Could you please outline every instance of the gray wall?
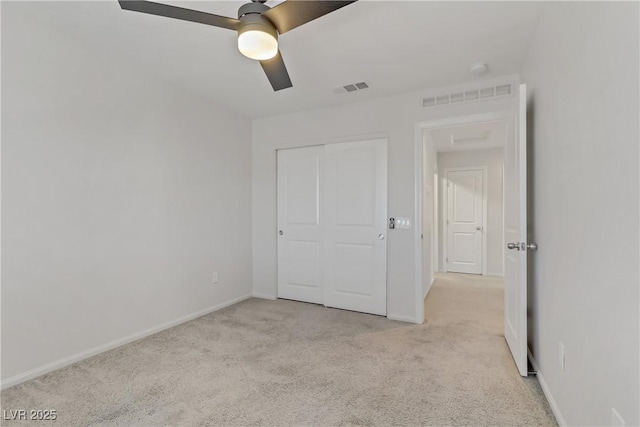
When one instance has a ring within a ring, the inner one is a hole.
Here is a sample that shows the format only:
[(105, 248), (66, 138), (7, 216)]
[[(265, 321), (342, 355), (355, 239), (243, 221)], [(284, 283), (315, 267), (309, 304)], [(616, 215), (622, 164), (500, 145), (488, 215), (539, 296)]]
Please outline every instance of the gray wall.
[[(529, 126), (530, 213), (533, 217), (530, 239), (539, 243), (539, 251), (530, 257), (532, 263), (529, 296), (530, 346), (555, 405), (565, 422), (571, 425), (611, 425), (611, 407), (616, 408), (628, 426), (639, 424), (639, 172), (639, 44), (638, 3), (594, 2), (549, 3), (532, 44), (523, 71), (523, 80), (529, 87)], [(566, 352), (566, 371), (560, 368), (558, 343), (563, 342)]]
[[(119, 52), (94, 48), (64, 34), (63, 30), (31, 13), (23, 2), (2, 2), (2, 379), (17, 381), (143, 333), (251, 294), (251, 169), (251, 123), (246, 120), (116, 59)], [(212, 271), (219, 271), (220, 283), (211, 284)]]
[(440, 271), (444, 271), (444, 250), (445, 234), (444, 223), (446, 219), (444, 215), (444, 199), (446, 192), (446, 182), (445, 169), (450, 168), (481, 166), (487, 167), (487, 229), (485, 233), (487, 241), (487, 274), (499, 276), (504, 275), (503, 212), (503, 175), (504, 153), (502, 148), (497, 149), (449, 152), (442, 152), (438, 153), (439, 190), (438, 194), (439, 224)]

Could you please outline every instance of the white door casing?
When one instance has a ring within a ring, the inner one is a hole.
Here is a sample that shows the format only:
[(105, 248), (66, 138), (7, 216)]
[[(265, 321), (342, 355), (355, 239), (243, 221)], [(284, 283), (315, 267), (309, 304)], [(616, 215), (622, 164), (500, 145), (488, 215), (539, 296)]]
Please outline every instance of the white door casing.
[(325, 302), (326, 306), (382, 315), (386, 315), (386, 311), (387, 199), (387, 140), (373, 140), (347, 143), (325, 145), (324, 174), (324, 266)]
[(277, 150), (277, 182), (278, 266), (277, 296), (283, 298), (322, 304), (323, 300), (321, 257), (322, 226), (320, 212), (322, 159), (324, 154), (323, 145), (294, 149)]
[(505, 337), (517, 367), (522, 376), (527, 376), (528, 369), (527, 358), (527, 259), (526, 244), (527, 220), (526, 143), (526, 85), (522, 84), (519, 89), (518, 110), (516, 115), (514, 136), (508, 139), (505, 149), (504, 176), (505, 200), (504, 231), (505, 241), (515, 249), (505, 250), (505, 285), (504, 318)]
[(332, 307), (382, 315), (386, 315), (386, 261), (387, 241), (386, 229), (387, 183), (387, 140), (371, 140), (309, 147), (279, 150), (277, 155), (278, 281), (278, 297), (321, 304)]
[(480, 168), (468, 168), (470, 169), (446, 170), (447, 187), (446, 222), (446, 256), (445, 263), (447, 271), (463, 273), (483, 274), (485, 218), (486, 205), (485, 182), (485, 171)]

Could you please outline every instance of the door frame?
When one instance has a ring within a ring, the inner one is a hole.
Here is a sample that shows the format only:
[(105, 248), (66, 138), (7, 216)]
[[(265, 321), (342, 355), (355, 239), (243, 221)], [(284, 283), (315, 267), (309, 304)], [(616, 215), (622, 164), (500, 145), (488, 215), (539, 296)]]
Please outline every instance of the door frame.
[[(488, 166), (474, 166), (472, 167), (463, 167), (445, 168), (443, 171), (443, 185), (449, 183), (448, 178), (448, 172), (465, 171), (474, 171), (481, 170), (483, 179), (482, 198), (483, 227), (482, 232), (482, 252), (481, 275), (487, 275), (487, 237), (486, 233), (487, 227), (487, 192), (488, 188), (487, 184)], [(448, 224), (445, 223), (443, 228), (444, 232), (442, 237), (443, 241), (444, 273), (448, 272), (447, 258), (448, 254), (447, 248), (448, 246)], [(448, 185), (447, 188), (447, 192), (442, 189), (443, 203), (443, 213), (441, 221), (448, 219)]]
[(414, 235), (415, 293), (415, 316), (414, 323), (424, 324), (424, 316), (423, 271), (422, 265), (423, 253), (423, 244), (422, 240), (423, 228), (422, 224), (423, 218), (423, 204), (424, 146), (423, 136), (425, 131), (445, 127), (468, 125), (499, 121), (506, 121), (510, 124), (515, 116), (515, 112), (511, 110), (498, 110), (484, 113), (468, 115), (458, 115), (444, 118), (425, 121), (415, 123), (414, 134), (414, 183), (415, 187), (414, 198), (415, 207), (414, 211), (415, 223)]

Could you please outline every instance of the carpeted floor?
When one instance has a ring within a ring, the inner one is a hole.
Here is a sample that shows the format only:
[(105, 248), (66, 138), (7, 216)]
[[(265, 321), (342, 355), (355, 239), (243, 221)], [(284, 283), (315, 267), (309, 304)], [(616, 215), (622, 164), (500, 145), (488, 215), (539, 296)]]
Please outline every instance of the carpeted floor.
[[(39, 421), (32, 425), (96, 426), (215, 425), (506, 425), (556, 425), (536, 379), (519, 377), (502, 335), (502, 285), (498, 279), (450, 274), (438, 276), (427, 300), (425, 325), (404, 324), (380, 317), (284, 300), (272, 301), (252, 299), (3, 391), (2, 409), (57, 409), (57, 422)], [(3, 421), (3, 425), (26, 425), (30, 423)]]

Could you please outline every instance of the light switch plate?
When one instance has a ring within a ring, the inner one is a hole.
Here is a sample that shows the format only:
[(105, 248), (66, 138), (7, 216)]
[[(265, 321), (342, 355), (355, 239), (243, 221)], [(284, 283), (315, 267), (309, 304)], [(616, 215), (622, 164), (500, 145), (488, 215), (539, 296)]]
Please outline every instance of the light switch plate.
[(212, 275), (212, 283), (218, 283), (219, 279), (218, 272), (213, 272)]
[(396, 217), (395, 220), (396, 228), (399, 229), (411, 229), (412, 227), (412, 222), (410, 217)]

